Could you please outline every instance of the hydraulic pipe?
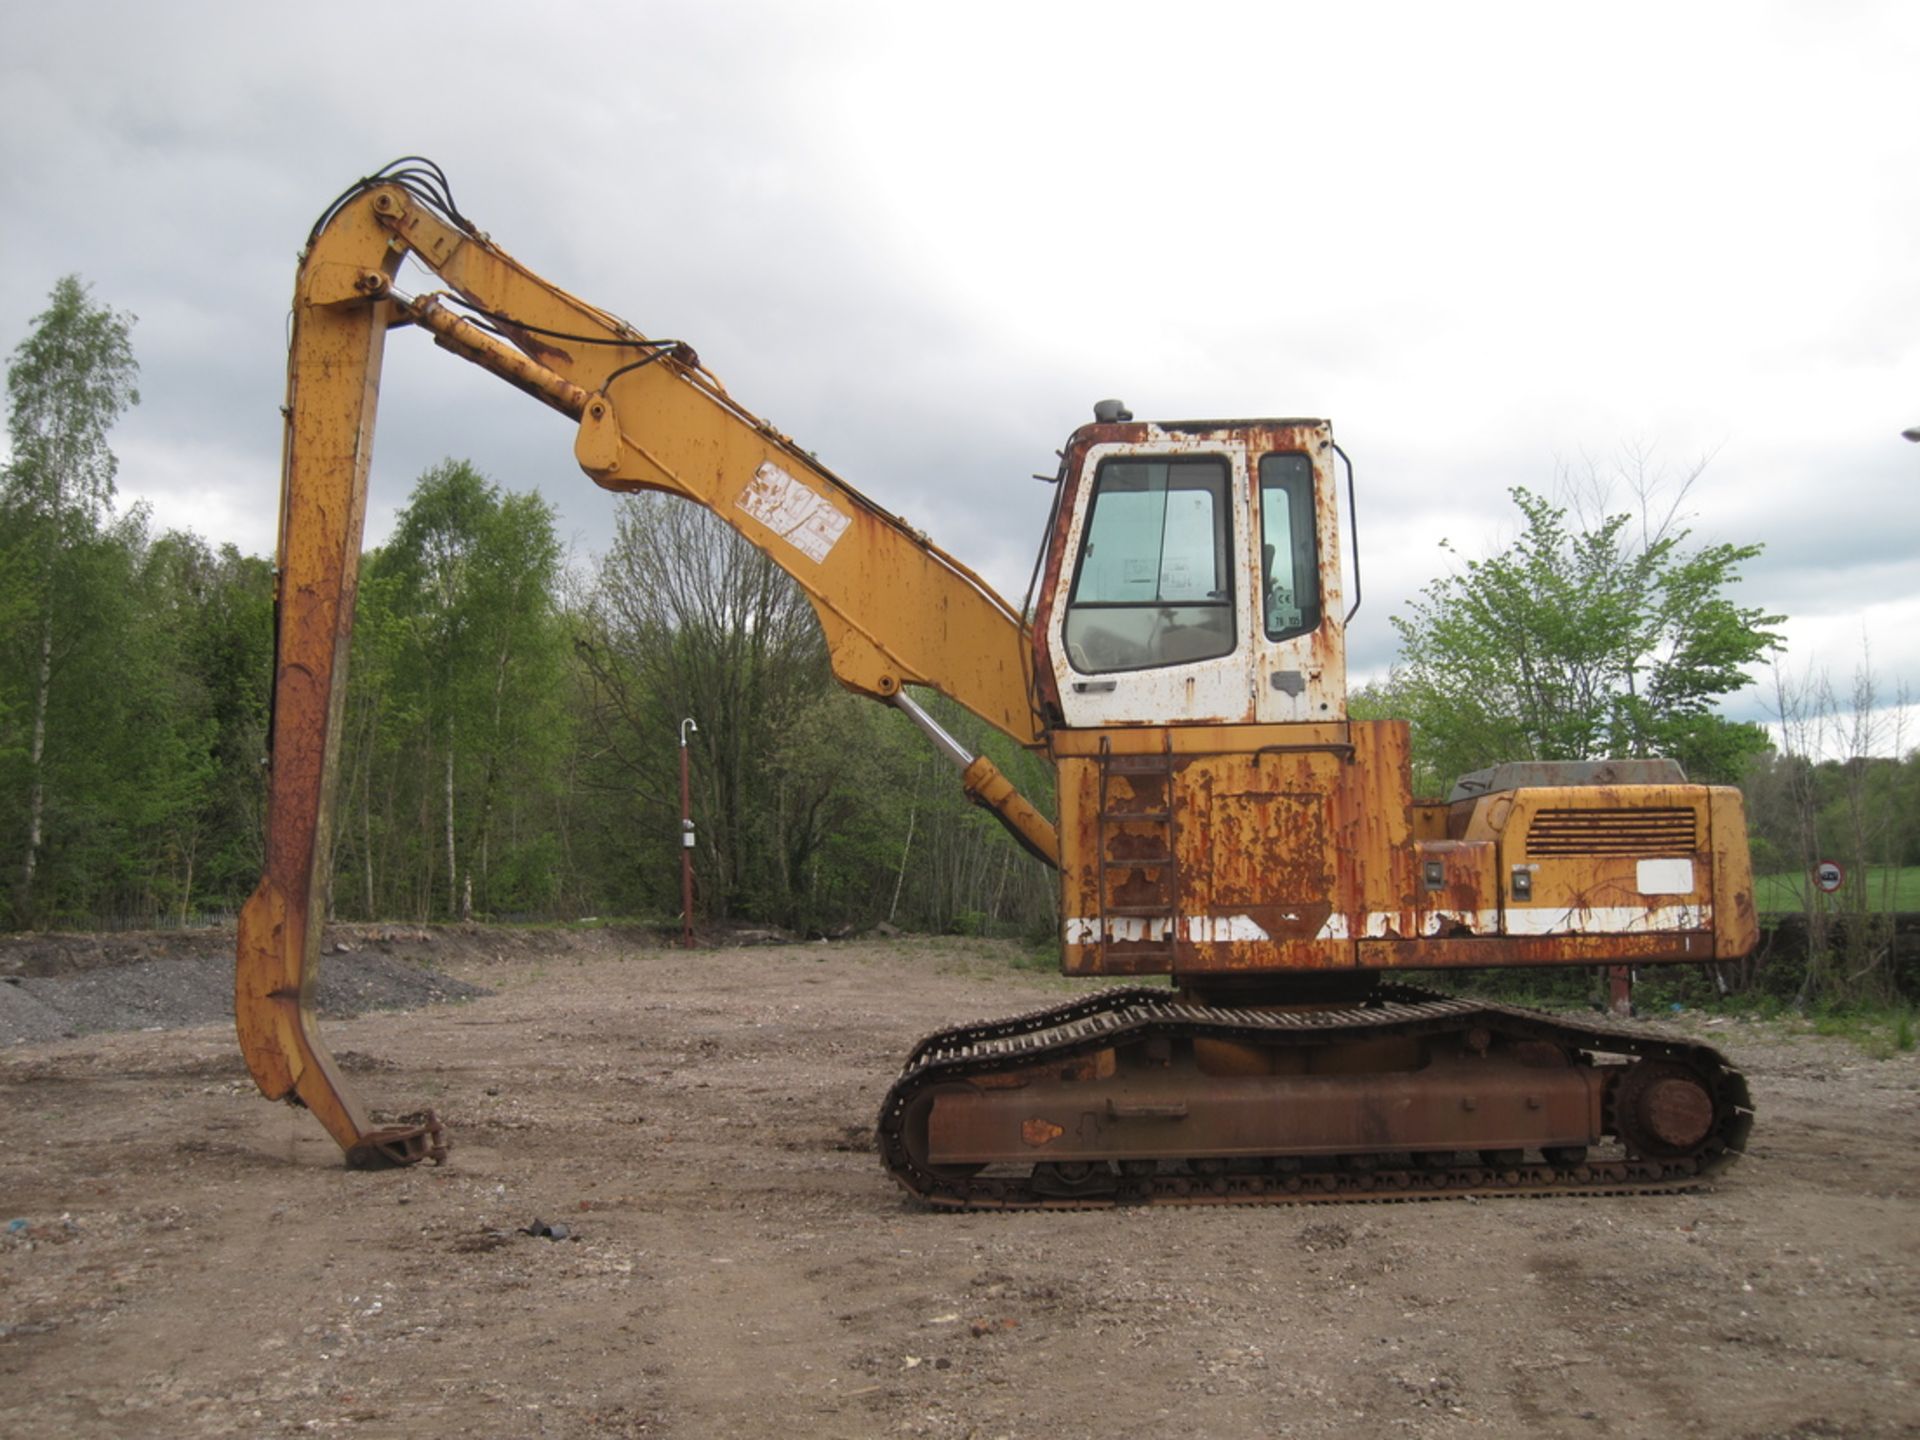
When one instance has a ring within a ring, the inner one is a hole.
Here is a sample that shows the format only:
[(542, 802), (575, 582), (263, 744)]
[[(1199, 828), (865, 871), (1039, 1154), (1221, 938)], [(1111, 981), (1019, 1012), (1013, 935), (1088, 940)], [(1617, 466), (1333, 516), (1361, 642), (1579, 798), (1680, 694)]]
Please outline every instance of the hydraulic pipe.
[(892, 695), (892, 702), (922, 730), (942, 754), (962, 772), (962, 788), (969, 801), (989, 811), (1029, 854), (1058, 870), (1061, 863), (1057, 828), (1026, 799), (989, 757), (973, 754), (903, 691)]

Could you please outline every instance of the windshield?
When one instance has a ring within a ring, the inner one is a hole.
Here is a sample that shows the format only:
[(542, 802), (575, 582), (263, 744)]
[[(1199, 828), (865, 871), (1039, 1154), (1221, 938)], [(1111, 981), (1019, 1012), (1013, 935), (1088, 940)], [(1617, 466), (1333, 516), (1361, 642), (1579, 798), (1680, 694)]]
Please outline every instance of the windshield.
[(1094, 674), (1185, 663), (1224, 655), (1235, 649), (1228, 464), (1219, 457), (1107, 460), (1099, 469), (1065, 621), (1067, 655), (1075, 671)]

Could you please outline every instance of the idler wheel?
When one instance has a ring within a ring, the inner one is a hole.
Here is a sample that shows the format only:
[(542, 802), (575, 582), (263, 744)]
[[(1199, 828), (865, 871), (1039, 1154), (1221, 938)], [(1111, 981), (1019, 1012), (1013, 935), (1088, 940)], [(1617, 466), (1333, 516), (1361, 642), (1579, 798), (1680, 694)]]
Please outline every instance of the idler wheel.
[(1711, 1133), (1715, 1114), (1714, 1099), (1705, 1081), (1694, 1072), (1672, 1062), (1642, 1061), (1632, 1066), (1618, 1082), (1614, 1099), (1615, 1122), (1622, 1139), (1637, 1153), (1658, 1158), (1672, 1158), (1694, 1153)]

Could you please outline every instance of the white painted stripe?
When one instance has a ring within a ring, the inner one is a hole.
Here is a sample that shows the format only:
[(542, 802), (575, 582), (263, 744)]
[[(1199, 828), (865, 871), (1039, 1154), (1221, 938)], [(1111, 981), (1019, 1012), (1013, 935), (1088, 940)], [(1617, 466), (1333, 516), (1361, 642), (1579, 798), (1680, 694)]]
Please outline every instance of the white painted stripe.
[(1186, 916), (1185, 925), (1187, 938), (1198, 943), (1228, 943), (1264, 941), (1271, 938), (1268, 932), (1249, 916), (1242, 914), (1224, 916)]
[(1683, 904), (1651, 907), (1631, 906), (1594, 907), (1579, 909), (1553, 908), (1509, 908), (1506, 915), (1506, 933), (1513, 936), (1536, 936), (1558, 934), (1634, 934), (1706, 928), (1711, 922), (1711, 906)]
[[(1244, 913), (1228, 915), (1188, 915), (1179, 918), (1183, 937), (1197, 943), (1244, 943), (1264, 941), (1273, 938), (1257, 921)], [(1168, 921), (1160, 918), (1140, 917), (1108, 917), (1104, 923), (1108, 942), (1162, 941), (1166, 936)], [(1097, 943), (1101, 932), (1101, 923), (1096, 917), (1067, 917), (1062, 931), (1067, 944), (1081, 945)]]
[[(1712, 906), (1703, 904), (1681, 904), (1661, 906), (1553, 907), (1513, 907), (1507, 911), (1503, 930), (1500, 912), (1494, 909), (1418, 912), (1368, 912), (1361, 935), (1372, 940), (1417, 933), (1435, 938), (1456, 925), (1465, 925), (1478, 937), (1635, 934), (1704, 929), (1712, 924)], [(1178, 918), (1182, 938), (1200, 944), (1256, 943), (1273, 939), (1269, 932), (1248, 914), (1186, 915)], [(1169, 922), (1166, 918), (1107, 917), (1105, 927), (1108, 942), (1161, 942), (1166, 938)], [(1091, 945), (1098, 942), (1102, 928), (1098, 918), (1077, 916), (1065, 919), (1062, 936), (1068, 945)], [(1353, 938), (1347, 915), (1337, 912), (1326, 918), (1315, 939), (1339, 941)]]
[(1476, 910), (1433, 911), (1426, 913), (1421, 933), (1427, 936), (1437, 936), (1455, 926), (1464, 926), (1479, 936), (1499, 935), (1499, 911), (1490, 909)]

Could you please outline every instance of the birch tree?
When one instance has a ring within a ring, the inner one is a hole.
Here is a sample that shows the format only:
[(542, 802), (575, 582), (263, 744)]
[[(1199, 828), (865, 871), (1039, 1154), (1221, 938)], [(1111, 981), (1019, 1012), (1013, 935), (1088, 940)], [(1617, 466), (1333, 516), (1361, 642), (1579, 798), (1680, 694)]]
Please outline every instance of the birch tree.
[(72, 611), (62, 601), (67, 556), (96, 537), (111, 513), (117, 463), (107, 438), (116, 421), (139, 399), (130, 334), (135, 317), (94, 303), (78, 275), (58, 280), (30, 335), (15, 349), (7, 372), (10, 456), (0, 483), (0, 530), (6, 535), (5, 569), (15, 577), (6, 618), (27, 643), (29, 682), (20, 728), (25, 738), (25, 828), (20, 836), (13, 911), (16, 925), (31, 923), (36, 875), (45, 837), (48, 719), (63, 617)]
[(551, 815), (533, 813), (555, 781), (567, 726), (561, 707), (563, 640), (554, 596), (562, 559), (551, 510), (538, 496), (504, 493), (465, 462), (446, 461), (420, 477), (389, 542), (368, 559), (361, 594), (350, 683), (341, 823), (336, 828), (336, 868), (352, 871), (346, 893), (375, 914), (403, 870), (414, 877), (412, 910), (466, 919), (491, 910), (537, 908), (552, 901)]

